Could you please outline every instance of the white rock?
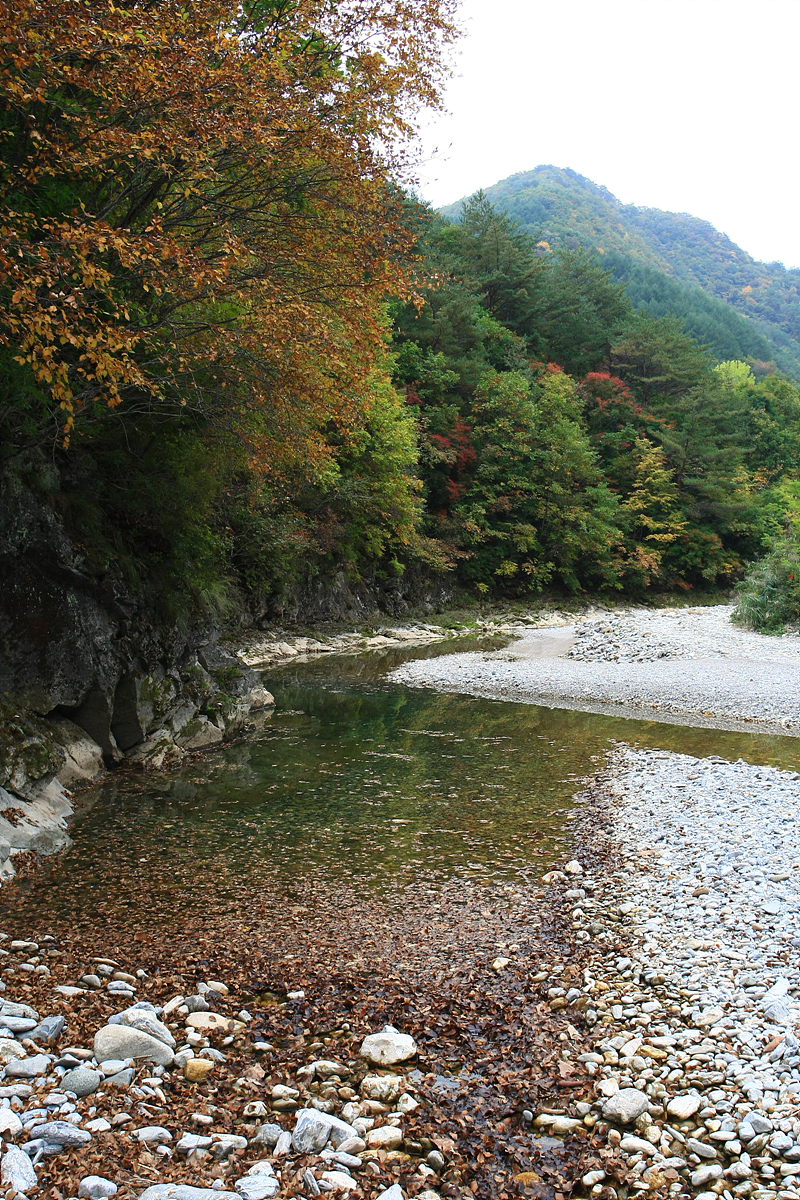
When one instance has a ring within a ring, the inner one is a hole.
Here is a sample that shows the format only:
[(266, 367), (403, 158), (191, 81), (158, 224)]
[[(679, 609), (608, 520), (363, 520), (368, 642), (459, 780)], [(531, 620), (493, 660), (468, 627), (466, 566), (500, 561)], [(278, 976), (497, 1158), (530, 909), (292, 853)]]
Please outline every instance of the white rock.
[(319, 1153), (330, 1141), (336, 1149), (345, 1139), (358, 1136), (358, 1130), (335, 1116), (312, 1109), (301, 1109), (296, 1114), (296, 1125), (291, 1137), (291, 1146), (300, 1153)]
[(188, 1154), (193, 1150), (198, 1148), (205, 1149), (211, 1146), (212, 1142), (211, 1136), (207, 1135), (201, 1135), (185, 1132), (175, 1145), (176, 1152), (180, 1155)]
[(362, 1097), (386, 1103), (394, 1102), (402, 1093), (407, 1082), (403, 1076), (385, 1075), (366, 1075), (361, 1082), (360, 1090)]
[(699, 1028), (706, 1028), (715, 1024), (724, 1017), (724, 1011), (720, 1008), (710, 1008), (702, 1012), (695, 1020), (695, 1025)]
[(699, 1188), (722, 1177), (723, 1169), (719, 1163), (711, 1163), (713, 1164), (702, 1165), (693, 1172), (691, 1176), (692, 1187)]
[(368, 1148), (390, 1150), (397, 1149), (403, 1141), (403, 1131), (399, 1127), (387, 1125), (371, 1129), (366, 1136), (366, 1141)]
[(647, 1094), (636, 1088), (628, 1087), (621, 1090), (604, 1102), (602, 1110), (603, 1116), (610, 1120), (623, 1124), (631, 1124), (649, 1108), (650, 1100)]
[(236, 1192), (246, 1200), (270, 1200), (277, 1195), (280, 1190), (280, 1181), (273, 1175), (262, 1172), (248, 1174), (235, 1182)]
[(648, 1156), (652, 1156), (658, 1152), (657, 1147), (650, 1142), (644, 1139), (630, 1135), (626, 1135), (621, 1139), (620, 1148), (624, 1153), (631, 1154), (642, 1154)]
[(18, 1115), (11, 1108), (2, 1108), (0, 1111), (0, 1136), (15, 1138), (22, 1131), (23, 1125)]
[(21, 1149), (10, 1145), (0, 1160), (0, 1181), (5, 1187), (21, 1193), (25, 1195), (38, 1188), (38, 1182), (35, 1170), (28, 1155)]
[(146, 1143), (165, 1144), (173, 1140), (170, 1131), (163, 1127), (157, 1126), (141, 1127), (134, 1131), (134, 1136), (141, 1142)]
[[(405, 1195), (399, 1184), (395, 1183), (379, 1195), (375, 1200), (405, 1200)], [(438, 1193), (432, 1192), (427, 1193), (422, 1193), (419, 1195), (434, 1196), (438, 1196)]]
[(394, 1026), (386, 1025), (382, 1031), (367, 1036), (362, 1043), (360, 1052), (362, 1056), (372, 1063), (383, 1066), (389, 1066), (406, 1061), (417, 1054), (417, 1046), (411, 1035), (400, 1033)]
[(550, 1129), (554, 1133), (558, 1135), (569, 1132), (574, 1129), (583, 1126), (583, 1122), (577, 1118), (573, 1118), (551, 1114), (541, 1114), (535, 1118), (533, 1124), (538, 1127)]
[(171, 1049), (162, 1041), (138, 1029), (122, 1025), (111, 1025), (101, 1028), (94, 1036), (94, 1053), (99, 1064), (111, 1060), (131, 1058), (136, 1060), (151, 1061), (161, 1065), (168, 1066), (172, 1064), (174, 1057)]
[(690, 1093), (674, 1097), (667, 1103), (667, 1114), (672, 1117), (678, 1120), (687, 1120), (697, 1112), (702, 1107), (705, 1102), (701, 1096)]
[(25, 1048), (20, 1042), (12, 1038), (4, 1038), (0, 1040), (0, 1064), (9, 1062), (15, 1059), (23, 1059), (28, 1056)]
[(337, 1192), (347, 1192), (359, 1190), (359, 1186), (356, 1180), (345, 1172), (332, 1170), (322, 1172), (320, 1178), (330, 1185), (330, 1189)]
[(188, 1185), (170, 1183), (154, 1185), (148, 1188), (140, 1194), (140, 1200), (239, 1200), (239, 1193), (218, 1189), (196, 1187)]
[(100, 1176), (92, 1175), (84, 1177), (80, 1182), (78, 1189), (78, 1197), (82, 1200), (106, 1200), (116, 1194), (118, 1189), (117, 1184)]
[(111, 1123), (102, 1117), (100, 1118), (96, 1118), (86, 1123), (85, 1128), (92, 1133), (107, 1132), (111, 1127)]

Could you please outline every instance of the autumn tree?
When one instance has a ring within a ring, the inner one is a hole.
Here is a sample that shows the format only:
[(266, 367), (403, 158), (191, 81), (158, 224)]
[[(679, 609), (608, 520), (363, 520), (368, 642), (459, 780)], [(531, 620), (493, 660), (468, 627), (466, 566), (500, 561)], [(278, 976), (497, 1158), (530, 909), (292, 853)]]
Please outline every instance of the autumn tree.
[(453, 514), (462, 525), (464, 542), (471, 550), (463, 571), (472, 579), (504, 585), (515, 591), (538, 591), (551, 581), (575, 592), (588, 584), (601, 586), (615, 583), (614, 551), (619, 541), (616, 500), (603, 481), (580, 419), (580, 402), (572, 379), (553, 365), (536, 380), (514, 371), (488, 376), (476, 394), (471, 416), (476, 454), (474, 477)]
[(0, 286), (3, 293), (4, 438), (7, 445), (68, 438), (110, 409), (125, 415), (184, 407), (248, 431), (254, 459), (273, 466), (287, 457), (299, 462), (325, 456), (324, 421), (352, 422), (368, 394), (384, 341), (380, 303), (387, 290), (408, 290), (407, 265), (413, 242), (394, 183), (408, 167), (406, 149), (417, 108), (437, 105), (444, 49), (453, 36), (452, 0), (215, 0), (166, 0), (156, 5), (109, 6), (96, 0), (3, 0), (2, 141)]

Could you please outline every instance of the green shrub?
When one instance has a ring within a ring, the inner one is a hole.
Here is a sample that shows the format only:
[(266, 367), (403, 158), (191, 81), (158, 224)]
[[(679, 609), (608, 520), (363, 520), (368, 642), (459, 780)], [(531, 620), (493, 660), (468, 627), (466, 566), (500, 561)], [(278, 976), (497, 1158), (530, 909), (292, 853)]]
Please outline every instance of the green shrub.
[(745, 578), (737, 587), (739, 599), (733, 618), (735, 622), (765, 634), (777, 634), (800, 628), (800, 546), (796, 540), (786, 537), (774, 541), (768, 554), (753, 566)]

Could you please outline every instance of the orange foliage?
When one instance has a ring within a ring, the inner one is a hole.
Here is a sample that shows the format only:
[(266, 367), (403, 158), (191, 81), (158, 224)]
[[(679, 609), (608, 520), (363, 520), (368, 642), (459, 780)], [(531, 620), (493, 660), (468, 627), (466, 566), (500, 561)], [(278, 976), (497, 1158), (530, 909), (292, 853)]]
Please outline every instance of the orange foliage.
[(4, 103), (0, 211), (0, 282), (4, 303), (0, 334), (45, 397), (37, 421), (64, 438), (93, 414), (118, 406), (135, 413), (159, 405), (183, 405), (251, 428), (257, 458), (323, 452), (314, 432), (325, 420), (351, 421), (384, 345), (379, 304), (388, 291), (408, 295), (413, 240), (404, 222), (401, 198), (392, 185), (408, 168), (408, 147), (417, 108), (437, 105), (446, 45), (454, 38), (451, 0), (263, 0), (241, 7), (231, 0), (163, 0), (149, 5), (80, 0), (0, 0), (5, 39), (0, 75)]

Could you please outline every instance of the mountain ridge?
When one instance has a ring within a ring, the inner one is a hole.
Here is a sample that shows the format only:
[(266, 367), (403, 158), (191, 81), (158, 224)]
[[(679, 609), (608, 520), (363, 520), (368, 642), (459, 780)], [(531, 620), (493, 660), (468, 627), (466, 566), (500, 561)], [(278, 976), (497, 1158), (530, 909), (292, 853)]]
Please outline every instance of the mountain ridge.
[[(739, 335), (732, 340), (757, 343), (751, 334), (767, 342), (768, 357), (787, 373), (800, 380), (800, 268), (788, 268), (779, 263), (760, 263), (706, 220), (689, 214), (623, 204), (610, 190), (571, 169), (541, 165), (529, 171), (520, 172), (483, 189), (485, 196), (546, 248), (585, 246), (607, 259), (616, 277), (627, 283), (636, 304), (662, 316), (668, 310), (662, 288), (646, 277), (646, 270), (657, 271), (684, 288), (698, 288), (745, 319), (752, 332), (749, 337), (739, 325)], [(682, 314), (689, 330), (699, 336), (686, 316), (698, 299), (683, 293), (679, 301), (673, 289), (672, 302), (685, 310)], [(716, 311), (716, 322), (728, 327), (728, 337), (720, 335), (722, 355), (731, 343), (730, 323), (720, 309)], [(463, 200), (439, 209), (446, 216), (457, 220)], [(701, 331), (714, 321), (708, 312), (698, 322)]]

